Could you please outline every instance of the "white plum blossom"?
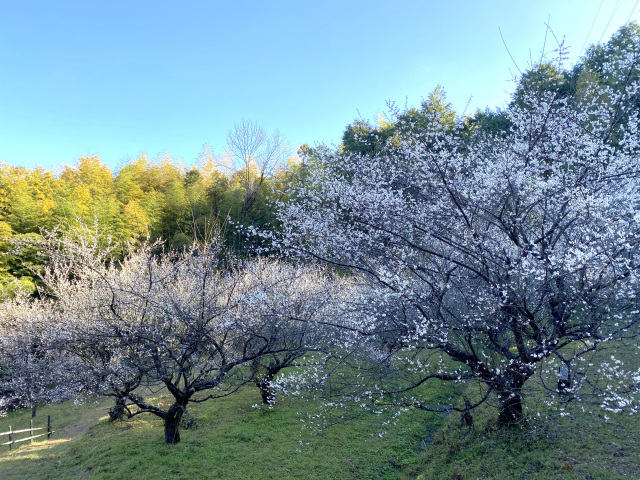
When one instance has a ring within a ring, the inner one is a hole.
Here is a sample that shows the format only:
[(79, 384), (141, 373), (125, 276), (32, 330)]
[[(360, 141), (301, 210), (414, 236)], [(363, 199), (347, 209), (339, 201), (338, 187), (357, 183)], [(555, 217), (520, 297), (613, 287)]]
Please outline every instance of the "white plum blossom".
[[(43, 278), (57, 309), (56, 334), (60, 347), (81, 359), (88, 375), (87, 387), (97, 392), (113, 395), (119, 403), (115, 415), (149, 413), (164, 419), (166, 443), (180, 442), (179, 423), (189, 404), (230, 395), (254, 379), (269, 401), (274, 393), (270, 383), (276, 373), (310, 351), (321, 349), (322, 332), (335, 315), (334, 292), (343, 290), (326, 273), (310, 266), (298, 266), (276, 260), (258, 259), (235, 261), (215, 243), (180, 252), (156, 253), (157, 245), (143, 244), (129, 250), (122, 260), (113, 260), (109, 249), (101, 246), (98, 237), (73, 241), (50, 236), (50, 263)], [(137, 388), (143, 381), (153, 386), (164, 386), (175, 400), (169, 407), (144, 398)]]
[[(639, 45), (634, 44), (603, 67), (603, 74), (629, 80), (622, 90), (595, 84), (589, 99), (576, 99), (533, 87), (506, 111), (512, 127), (502, 135), (464, 132), (460, 125), (447, 129), (436, 119), (419, 135), (408, 135), (373, 154), (355, 154), (340, 150), (319, 149), (308, 184), (293, 195), (294, 200), (279, 206), (284, 233), (278, 242), (283, 249), (304, 258), (312, 258), (363, 276), (378, 293), (379, 312), (361, 316), (352, 331), (361, 331), (360, 345), (395, 353), (394, 361), (409, 377), (404, 387), (384, 385), (374, 395), (393, 397), (379, 402), (430, 409), (410, 392), (429, 379), (481, 382), (485, 389), (481, 402), (497, 394), (500, 408), (499, 422), (507, 426), (522, 419), (522, 388), (531, 377), (549, 370), (552, 360), (566, 369), (567, 378), (546, 387), (554, 394), (578, 395), (579, 385), (605, 389), (604, 384), (621, 375), (628, 380), (623, 398), (608, 392), (606, 406), (637, 411), (637, 375), (608, 370), (609, 379), (584, 381), (589, 373), (579, 362), (607, 345), (637, 344), (640, 259), (640, 138), (638, 134)], [(435, 351), (451, 360), (437, 364), (427, 361)]]

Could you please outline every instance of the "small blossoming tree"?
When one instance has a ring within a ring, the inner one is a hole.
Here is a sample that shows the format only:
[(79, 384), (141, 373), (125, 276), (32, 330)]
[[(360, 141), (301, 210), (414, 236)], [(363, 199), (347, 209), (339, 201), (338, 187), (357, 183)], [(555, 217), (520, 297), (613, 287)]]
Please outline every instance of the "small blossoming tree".
[(53, 310), (49, 301), (32, 300), (26, 292), (18, 292), (17, 297), (0, 302), (0, 414), (17, 407), (30, 407), (35, 417), (38, 404), (60, 401), (73, 397), (84, 389), (82, 376), (78, 374), (81, 363), (75, 356), (56, 348), (57, 341)]

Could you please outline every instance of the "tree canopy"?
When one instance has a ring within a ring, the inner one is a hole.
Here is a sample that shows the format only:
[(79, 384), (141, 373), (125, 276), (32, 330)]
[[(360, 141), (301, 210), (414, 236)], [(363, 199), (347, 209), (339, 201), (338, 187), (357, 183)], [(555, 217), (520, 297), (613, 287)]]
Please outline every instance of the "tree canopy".
[[(359, 331), (374, 359), (384, 358), (385, 348), (394, 353), (395, 372), (405, 377), (404, 383), (375, 377), (348, 395), (373, 407), (386, 404), (444, 411), (456, 405), (425, 405), (416, 390), (428, 380), (474, 382), (481, 384), (481, 396), (467, 403), (465, 409), (497, 397), (500, 425), (511, 425), (523, 419), (523, 388), (533, 376), (540, 376), (552, 396), (571, 392), (571, 399), (596, 392), (605, 408), (637, 412), (640, 369), (636, 356), (626, 368), (614, 355), (615, 370), (606, 361), (598, 372), (591, 372), (595, 353), (606, 345), (637, 344), (640, 324), (639, 286), (640, 182), (639, 92), (640, 38), (635, 28), (622, 31), (629, 39), (602, 60), (600, 68), (607, 81), (593, 82), (591, 99), (568, 94), (567, 72), (542, 64), (523, 74), (513, 102), (504, 113), (509, 130), (494, 132), (468, 128), (465, 119), (455, 119), (437, 94), (430, 104), (441, 106), (422, 110), (423, 123), (416, 121), (414, 109), (399, 114), (393, 126), (400, 134), (399, 142), (379, 140), (375, 149), (342, 148), (320, 152), (314, 160), (320, 164), (296, 199), (280, 208), (283, 249), (364, 275), (381, 301), (378, 314), (364, 316), (350, 329)], [(549, 381), (557, 370), (570, 386), (559, 387)]]

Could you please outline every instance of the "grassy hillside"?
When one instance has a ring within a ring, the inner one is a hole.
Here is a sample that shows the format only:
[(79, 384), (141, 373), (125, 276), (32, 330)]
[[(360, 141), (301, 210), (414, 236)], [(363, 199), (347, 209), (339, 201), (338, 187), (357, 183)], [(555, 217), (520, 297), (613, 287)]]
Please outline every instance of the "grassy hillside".
[[(164, 445), (161, 420), (151, 416), (141, 416), (127, 422), (110, 423), (105, 416), (111, 401), (104, 399), (77, 406), (70, 402), (39, 408), (36, 424), (44, 424), (49, 413), (57, 432), (51, 440), (22, 446), (10, 452), (5, 445), (0, 451), (0, 476), (1, 480), (26, 479), (194, 479), (213, 478), (236, 479), (418, 479), (422, 480), (525, 479), (610, 480), (640, 478), (640, 423), (636, 417), (609, 414), (597, 408), (586, 408), (571, 404), (565, 416), (549, 408), (532, 392), (528, 397), (527, 422), (517, 429), (506, 431), (496, 428), (496, 409), (484, 406), (474, 412), (474, 429), (459, 428), (459, 414), (443, 415), (408, 412), (395, 425), (383, 426), (384, 417), (361, 416), (318, 433), (303, 429), (301, 419), (321, 412), (314, 403), (295, 398), (285, 398), (273, 409), (252, 407), (260, 399), (257, 390), (247, 387), (237, 395), (193, 406), (190, 410), (194, 420), (192, 428), (182, 431), (182, 442), (177, 445)], [(0, 430), (23, 428), (29, 424), (30, 410), (22, 410), (0, 419)], [(452, 395), (452, 389), (443, 387), (427, 392), (433, 396)]]
[[(272, 409), (251, 407), (260, 400), (257, 390), (248, 388), (234, 396), (193, 406), (190, 411), (194, 419), (194, 426), (182, 432), (182, 442), (177, 445), (165, 445), (161, 420), (151, 416), (140, 416), (128, 422), (110, 423), (105, 416), (110, 402), (90, 403), (77, 407), (70, 403), (39, 408), (38, 423), (46, 423), (46, 415), (50, 414), (58, 432), (52, 440), (23, 446), (10, 453), (5, 445), (0, 452), (0, 476), (3, 480), (20, 479), (69, 479), (84, 478), (107, 479), (190, 479), (213, 478), (238, 479), (262, 478), (295, 479), (395, 479), (403, 477), (403, 468), (418, 465), (423, 446), (429, 443), (428, 432), (436, 431), (443, 423), (445, 416), (414, 412), (402, 417), (396, 425), (383, 427), (380, 419), (364, 416), (317, 433), (302, 429), (301, 418), (320, 412), (315, 405), (296, 398), (285, 399)], [(30, 411), (24, 410), (0, 419), (0, 429), (5, 432), (10, 423), (15, 429), (29, 424)], [(73, 433), (91, 416), (100, 419), (79, 438), (73, 438)], [(377, 434), (384, 430), (388, 432), (381, 437)]]
[[(459, 428), (460, 415), (450, 415), (434, 438), (433, 443), (423, 456), (418, 467), (409, 469), (408, 476), (420, 480), (502, 480), (506, 479), (539, 480), (555, 479), (572, 480), (605, 480), (640, 479), (640, 418), (636, 415), (610, 413), (602, 409), (599, 400), (588, 395), (588, 386), (582, 393), (582, 402), (565, 396), (566, 402), (561, 409), (557, 403), (549, 402), (550, 397), (543, 385), (554, 387), (556, 369), (552, 368), (548, 373), (531, 378), (523, 390), (525, 402), (525, 422), (517, 428), (506, 430), (497, 428), (497, 412), (494, 401), (490, 401), (473, 411), (474, 423), (473, 429)], [(639, 350), (633, 341), (631, 345), (615, 344), (604, 347), (589, 359), (599, 366), (613, 355), (623, 360), (632, 371), (640, 367)], [(474, 397), (470, 388), (465, 394)], [(599, 377), (592, 376), (593, 382)], [(576, 349), (575, 345), (566, 349)]]
[(521, 479), (534, 480), (558, 479), (569, 480), (605, 480), (640, 479), (640, 420), (636, 417), (608, 414), (603, 411), (584, 412), (574, 409), (571, 416), (561, 416), (557, 411), (547, 411), (539, 416), (533, 416), (520, 428), (509, 431), (496, 429), (495, 412), (484, 407), (475, 412), (475, 424), (473, 430), (458, 427), (458, 422), (453, 414), (434, 437), (434, 442), (422, 457), (420, 466), (412, 469), (410, 477), (425, 480), (439, 479), (454, 480), (482, 479), (487, 480)]

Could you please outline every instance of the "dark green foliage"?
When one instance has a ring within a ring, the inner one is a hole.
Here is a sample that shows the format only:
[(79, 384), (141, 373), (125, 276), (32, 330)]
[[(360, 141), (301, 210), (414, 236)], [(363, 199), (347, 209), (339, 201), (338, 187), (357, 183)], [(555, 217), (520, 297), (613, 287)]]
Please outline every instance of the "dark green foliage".
[(346, 128), (342, 138), (342, 146), (344, 150), (351, 153), (368, 154), (373, 154), (377, 153), (384, 148), (387, 142), (394, 133), (395, 128), (382, 125), (375, 127), (365, 120), (356, 120)]
[(570, 87), (567, 81), (567, 76), (566, 72), (550, 62), (545, 62), (534, 66), (520, 77), (519, 83), (513, 96), (512, 104), (522, 108), (527, 103), (526, 96), (530, 94), (543, 91), (548, 92), (553, 92), (556, 98), (563, 98), (571, 94)]
[(499, 136), (505, 136), (511, 127), (512, 123), (508, 118), (505, 111), (498, 109), (494, 111), (487, 108), (483, 111), (479, 110), (470, 118), (467, 121), (465, 126), (469, 133), (474, 132), (482, 132), (488, 135)]
[(449, 131), (455, 129), (456, 113), (446, 99), (446, 92), (438, 85), (421, 104), (420, 108), (410, 107), (400, 112), (391, 104), (391, 115), (392, 119), (388, 121), (380, 119), (377, 127), (365, 120), (356, 120), (346, 128), (342, 138), (341, 150), (345, 153), (372, 155), (399, 147), (402, 142), (408, 139), (429, 143), (433, 140), (434, 130)]

